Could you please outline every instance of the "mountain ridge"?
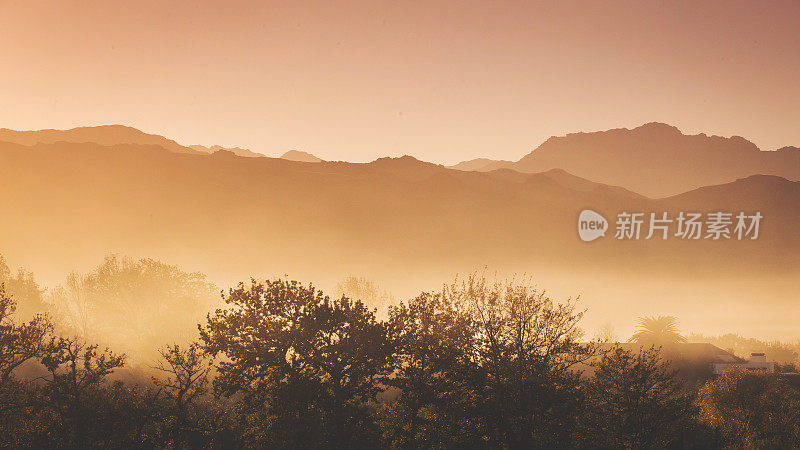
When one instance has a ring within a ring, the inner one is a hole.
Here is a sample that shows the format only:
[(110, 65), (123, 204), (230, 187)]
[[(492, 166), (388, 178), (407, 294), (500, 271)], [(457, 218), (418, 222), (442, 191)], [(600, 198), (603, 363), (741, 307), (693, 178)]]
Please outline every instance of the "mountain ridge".
[(279, 157), (283, 159), (301, 162), (309, 162), (313, 163), (322, 162), (323, 160), (310, 153), (304, 151), (294, 150), (289, 150)]
[[(272, 158), (243, 158), (221, 150), (213, 157), (173, 153), (159, 147), (128, 144), (109, 146), (60, 142), (30, 146), (0, 142), (0, 187), (5, 192), (4, 207), (14, 213), (15, 220), (0, 222), (0, 247), (20, 252), (65, 252), (53, 257), (69, 261), (110, 251), (160, 253), (175, 251), (189, 259), (215, 264), (236, 260), (249, 267), (264, 267), (265, 260), (287, 265), (285, 270), (323, 270), (330, 258), (339, 259), (343, 267), (357, 267), (365, 261), (377, 261), (410, 269), (430, 263), (452, 273), (464, 264), (486, 264), (499, 260), (511, 265), (544, 261), (556, 268), (598, 264), (617, 270), (683, 270), (700, 260), (719, 271), (757, 270), (792, 271), (800, 268), (795, 227), (800, 211), (789, 206), (800, 202), (799, 183), (772, 176), (748, 177), (736, 182), (695, 190), (674, 198), (653, 200), (620, 188), (583, 179), (562, 170), (526, 174), (513, 171), (463, 172), (408, 157), (384, 158), (368, 163), (323, 162), (308, 163)], [(765, 230), (759, 242), (747, 243), (747, 261), (742, 262), (742, 245), (734, 242), (617, 242), (611, 237), (588, 245), (579, 241), (575, 233), (576, 213), (589, 207), (611, 220), (621, 211), (751, 211), (757, 207), (765, 216)], [(42, 247), (40, 236), (50, 236), (51, 243)]]
[(267, 156), (250, 150), (237, 147), (229, 148), (218, 145), (214, 145), (210, 147), (208, 147), (201, 145), (192, 145), (188, 147), (193, 149), (204, 153), (211, 154), (221, 150), (229, 151), (237, 156), (246, 157), (265, 157)]
[[(463, 162), (449, 167), (456, 170), (486, 172), (504, 169), (527, 173), (540, 173), (555, 169), (562, 169), (575, 176), (605, 185), (615, 186), (652, 198), (666, 198), (704, 186), (726, 183), (749, 175), (762, 174), (780, 176), (790, 180), (800, 180), (800, 148), (788, 146), (772, 151), (760, 150), (755, 144), (740, 136), (723, 137), (701, 133), (693, 135), (683, 134), (677, 127), (659, 122), (650, 122), (634, 128), (616, 128), (604, 131), (569, 133), (563, 136), (551, 136), (535, 149), (515, 162), (482, 158)], [(17, 131), (4, 128), (0, 130), (0, 141), (29, 145), (62, 141), (75, 143), (92, 142), (107, 146), (123, 143), (161, 146), (170, 152), (200, 155), (209, 155), (222, 150), (228, 151), (237, 156), (262, 158), (266, 156), (246, 149), (196, 145), (187, 147), (163, 136), (146, 133), (132, 127), (121, 125), (103, 125), (92, 127), (80, 127), (64, 130)], [(292, 150), (282, 154), (281, 159), (318, 164), (322, 160), (307, 152)]]
[(23, 145), (34, 145), (38, 143), (50, 144), (61, 141), (75, 143), (96, 143), (101, 145), (132, 144), (157, 145), (176, 153), (199, 154), (206, 153), (179, 144), (175, 141), (160, 135), (146, 133), (133, 127), (122, 125), (102, 125), (98, 126), (91, 126), (77, 127), (65, 130), (48, 129), (25, 131), (20, 131), (4, 128), (0, 128), (0, 141), (15, 143)]
[(535, 149), (515, 162), (498, 161), (462, 162), (452, 168), (471, 166), (482, 172), (504, 168), (525, 172), (539, 172), (559, 167), (575, 175), (605, 184), (618, 185), (652, 198), (666, 197), (707, 185), (724, 183), (755, 174), (777, 175), (792, 180), (800, 180), (800, 149), (788, 146), (772, 151), (760, 150), (755, 144), (740, 136), (723, 137), (701, 133), (694, 135), (683, 134), (677, 127), (659, 122), (652, 122), (633, 128), (617, 128), (604, 131), (571, 133), (561, 136), (551, 136)]

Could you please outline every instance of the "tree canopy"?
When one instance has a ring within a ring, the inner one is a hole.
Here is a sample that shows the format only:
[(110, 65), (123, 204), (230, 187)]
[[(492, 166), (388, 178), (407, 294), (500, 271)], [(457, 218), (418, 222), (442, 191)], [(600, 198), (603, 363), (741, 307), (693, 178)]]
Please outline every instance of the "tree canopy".
[[(223, 295), (224, 304), (194, 327), (200, 340), (162, 345), (152, 379), (123, 382), (117, 371), (128, 363), (127, 356), (80, 335), (68, 335), (42, 314), (28, 321), (17, 316), (15, 299), (0, 286), (0, 446), (46, 448), (366, 448), (793, 448), (800, 445), (800, 394), (784, 375), (734, 371), (707, 380), (700, 389), (675, 374), (684, 367), (664, 360), (660, 348), (643, 343), (678, 333), (674, 320), (644, 322), (640, 342), (633, 350), (586, 341), (579, 325), (583, 314), (575, 300), (556, 301), (528, 279), (497, 282), (475, 274), (389, 307), (387, 320), (382, 320), (359, 298), (329, 297), (311, 285), (283, 279), (243, 282)], [(165, 292), (178, 292), (169, 302), (204, 290), (205, 280), (150, 260), (109, 262), (89, 275), (75, 277), (77, 291), (101, 311), (112, 298), (142, 299), (142, 291), (159, 298)]]
[(642, 317), (638, 319), (638, 331), (631, 337), (630, 342), (648, 345), (666, 345), (686, 342), (686, 338), (679, 333), (677, 325), (677, 318), (673, 316), (660, 316), (656, 317)]

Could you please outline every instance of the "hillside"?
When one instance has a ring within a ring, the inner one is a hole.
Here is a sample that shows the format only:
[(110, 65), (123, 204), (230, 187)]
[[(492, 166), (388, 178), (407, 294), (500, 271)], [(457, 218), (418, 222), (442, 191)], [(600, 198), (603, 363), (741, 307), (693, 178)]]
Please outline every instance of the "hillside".
[(190, 148), (201, 152), (210, 154), (222, 150), (229, 151), (233, 153), (238, 156), (245, 157), (266, 157), (263, 154), (254, 152), (248, 149), (239, 148), (239, 147), (228, 148), (217, 145), (212, 146), (208, 147), (201, 145), (191, 145)]
[(514, 163), (510, 161), (495, 160), (487, 158), (478, 158), (470, 160), (463, 161), (448, 168), (465, 171), (485, 171), (494, 170), (512, 165)]
[[(202, 266), (229, 265), (233, 271), (280, 270), (315, 273), (329, 269), (334, 259), (339, 267), (357, 272), (367, 266), (414, 272), (430, 267), (451, 274), (467, 266), (494, 264), (525, 267), (614, 267), (637, 271), (661, 270), (684, 271), (696, 260), (708, 261), (709, 273), (737, 273), (743, 271), (797, 271), (799, 266), (795, 224), (800, 219), (797, 208), (787, 207), (800, 201), (797, 183), (774, 177), (755, 177), (658, 201), (647, 199), (627, 190), (588, 181), (560, 170), (527, 175), (512, 171), (464, 172), (406, 157), (383, 158), (367, 164), (332, 162), (308, 163), (269, 158), (244, 158), (222, 151), (209, 155), (176, 154), (156, 146), (61, 143), (30, 146), (0, 143), (0, 179), (6, 211), (13, 212), (13, 219), (0, 222), (0, 247), (15, 254), (34, 254), (54, 265), (99, 258), (108, 251), (155, 255), (170, 254)], [(615, 241), (611, 232), (607, 238), (588, 244), (578, 241), (575, 230), (578, 211), (588, 207), (604, 214), (612, 223), (619, 211), (707, 210), (760, 208), (766, 217), (761, 239), (750, 242)], [(740, 257), (731, 261), (731, 251)]]
[(151, 145), (158, 146), (175, 153), (201, 154), (206, 152), (183, 146), (172, 140), (158, 135), (145, 133), (135, 128), (121, 125), (102, 125), (104, 126), (80, 127), (67, 130), (56, 130), (52, 129), (32, 131), (17, 131), (4, 128), (0, 129), (0, 141), (26, 145), (34, 145), (38, 143), (51, 144), (57, 142), (84, 143), (93, 143), (103, 145), (130, 144)]
[(743, 177), (759, 174), (780, 176), (795, 181), (800, 180), (800, 148), (785, 147), (775, 151), (762, 151), (754, 144), (738, 136), (728, 138), (704, 135), (685, 135), (674, 127), (659, 123), (649, 123), (633, 129), (618, 129), (589, 133), (574, 133), (559, 137), (551, 137), (533, 151), (516, 162), (477, 160), (453, 167), (468, 170), (486, 171), (507, 168), (530, 173), (540, 172), (552, 169), (563, 169), (575, 175), (601, 183), (618, 185), (653, 198), (667, 197), (704, 186), (727, 183)]
[(307, 152), (295, 150), (291, 150), (284, 153), (280, 158), (287, 160), (305, 162), (310, 162), (315, 163), (324, 161), (314, 155)]

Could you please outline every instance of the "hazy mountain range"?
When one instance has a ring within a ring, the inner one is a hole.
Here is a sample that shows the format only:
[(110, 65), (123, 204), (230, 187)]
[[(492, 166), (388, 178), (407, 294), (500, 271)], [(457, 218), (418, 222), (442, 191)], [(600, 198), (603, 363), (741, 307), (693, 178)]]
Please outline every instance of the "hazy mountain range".
[(0, 129), (0, 141), (21, 144), (21, 145), (52, 144), (58, 142), (83, 143), (93, 143), (103, 145), (130, 144), (153, 145), (158, 146), (175, 153), (204, 154), (208, 152), (187, 147), (179, 144), (173, 140), (157, 135), (145, 133), (137, 129), (121, 125), (105, 125), (90, 127), (80, 127), (67, 130), (59, 130), (51, 129), (32, 131), (17, 131), (4, 128)]
[(530, 173), (559, 168), (575, 175), (603, 183), (619, 185), (650, 197), (665, 197), (707, 185), (718, 184), (755, 174), (775, 175), (796, 181), (800, 179), (800, 148), (786, 147), (773, 151), (764, 151), (742, 137), (735, 136), (728, 138), (703, 135), (684, 135), (675, 127), (659, 123), (649, 123), (631, 130), (623, 128), (591, 133), (576, 133), (548, 139), (533, 151), (515, 162), (478, 159), (463, 162), (451, 167), (461, 170), (489, 171), (504, 168)]
[[(720, 270), (754, 266), (761, 270), (795, 270), (799, 263), (795, 224), (800, 220), (800, 183), (775, 176), (751, 176), (757, 169), (719, 185), (697, 189), (661, 200), (652, 200), (633, 190), (595, 181), (619, 177), (626, 172), (615, 168), (613, 177), (602, 169), (609, 165), (598, 149), (592, 181), (558, 168), (531, 174), (505, 168), (481, 173), (461, 171), (407, 157), (379, 159), (371, 163), (321, 162), (313, 163), (263, 157), (240, 157), (229, 151), (190, 153), (173, 141), (125, 127), (100, 127), (95, 137), (90, 127), (59, 133), (48, 130), (35, 146), (30, 132), (3, 132), (24, 144), (0, 142), (0, 177), (6, 209), (15, 217), (0, 224), (5, 246), (61, 248), (77, 255), (129, 246), (161, 254), (167, 247), (211, 258), (267, 258), (304, 265), (312, 263), (296, 251), (314, 251), (319, 264), (333, 257), (355, 265), (378, 256), (401, 266), (468, 261), (478, 264), (500, 261), (546, 260), (558, 265), (580, 265), (594, 258), (638, 268), (660, 264), (679, 270), (691, 261), (705, 260)], [(576, 213), (587, 206), (602, 213), (612, 222), (619, 211), (760, 211), (766, 216), (760, 240), (749, 242), (617, 242), (610, 238), (587, 245), (576, 238)], [(549, 140), (534, 153), (557, 155), (558, 141), (627, 140), (630, 135), (684, 139), (678, 132), (657, 124), (632, 130), (574, 135)], [(699, 142), (714, 142), (712, 149), (700, 148), (705, 155), (741, 144), (752, 152), (759, 152), (735, 139), (688, 137)], [(666, 144), (656, 140), (650, 147), (641, 143), (640, 153), (654, 147), (657, 158), (665, 158)], [(723, 177), (690, 170), (694, 177), (675, 173), (672, 178), (694, 183), (698, 177)], [(125, 132), (126, 139), (139, 138), (142, 142), (108, 145), (116, 132)], [(745, 248), (749, 260), (732, 262), (731, 256)], [(595, 144), (616, 159), (619, 152), (605, 144)], [(564, 152), (573, 156), (582, 152), (563, 143)], [(655, 176), (649, 185), (671, 184)], [(88, 141), (83, 143), (64, 142), (65, 138)], [(795, 150), (783, 150), (790, 157)], [(631, 162), (634, 167), (644, 158)]]
[(283, 159), (302, 162), (312, 162), (310, 163), (322, 162), (323, 160), (307, 152), (295, 150), (290, 150), (282, 155), (281, 158)]
[(237, 156), (246, 157), (266, 157), (263, 154), (254, 152), (248, 149), (239, 148), (239, 147), (228, 148), (217, 145), (215, 145), (208, 147), (201, 145), (193, 145), (189, 148), (205, 153), (211, 154), (221, 150), (231, 152)]
[[(237, 147), (225, 147), (218, 145), (207, 146), (201, 145), (183, 146), (172, 140), (159, 135), (145, 133), (132, 127), (117, 125), (105, 125), (90, 127), (80, 127), (67, 130), (56, 130), (52, 129), (32, 131), (18, 131), (4, 128), (0, 129), (0, 142), (7, 142), (31, 146), (39, 143), (50, 144), (58, 142), (81, 143), (93, 143), (103, 145), (131, 144), (152, 145), (158, 146), (175, 153), (198, 154), (210, 154), (220, 151), (226, 151), (242, 157), (265, 157), (264, 154)], [(285, 159), (302, 161), (315, 162), (322, 160), (306, 152), (291, 150), (280, 156)]]
[[(0, 223), (0, 251), (8, 260), (31, 269), (42, 279), (60, 281), (71, 269), (89, 270), (109, 252), (162, 259), (190, 270), (200, 270), (221, 283), (234, 283), (255, 276), (289, 276), (330, 286), (348, 274), (366, 275), (402, 297), (478, 268), (532, 274), (565, 295), (584, 294), (597, 321), (623, 310), (632, 317), (657, 311), (716, 322), (720, 328), (733, 321), (758, 332), (795, 336), (796, 326), (787, 318), (798, 312), (795, 283), (800, 269), (800, 241), (796, 225), (800, 222), (800, 182), (762, 173), (765, 160), (789, 158), (781, 169), (787, 176), (796, 173), (795, 149), (761, 153), (739, 138), (688, 137), (661, 125), (551, 138), (531, 155), (545, 148), (555, 162), (560, 147), (577, 170), (581, 155), (594, 148), (592, 176), (580, 177), (561, 167), (531, 173), (505, 168), (487, 171), (461, 171), (411, 158), (381, 158), (369, 163), (329, 162), (295, 152), (281, 158), (238, 156), (232, 149), (185, 147), (169, 139), (118, 126), (37, 132), (0, 131), (0, 188), (4, 218)], [(760, 212), (763, 216), (758, 240), (644, 240), (620, 240), (614, 239), (615, 219), (620, 212), (667, 213), (674, 219), (678, 212)], [(658, 138), (677, 141), (692, 140), (703, 164), (715, 153), (728, 162), (737, 151), (750, 156), (732, 163), (722, 162), (703, 171), (680, 162), (691, 150), (676, 149), (670, 163), (669, 146)], [(578, 240), (577, 214), (588, 207), (610, 220), (606, 236), (590, 243)], [(623, 152), (605, 141), (638, 143), (638, 155), (628, 166), (608, 163)], [(649, 157), (676, 171), (669, 177), (641, 177), (637, 172)], [(656, 200), (641, 194), (670, 193), (681, 183), (695, 184), (710, 178), (720, 181)], [(783, 305), (772, 317), (764, 316), (763, 302)], [(631, 189), (630, 180), (639, 180), (643, 189)]]

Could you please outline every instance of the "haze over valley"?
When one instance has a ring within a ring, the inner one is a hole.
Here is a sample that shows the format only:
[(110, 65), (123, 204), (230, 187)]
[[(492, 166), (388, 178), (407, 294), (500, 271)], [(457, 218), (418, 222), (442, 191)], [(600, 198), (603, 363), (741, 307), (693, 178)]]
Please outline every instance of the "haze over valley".
[[(205, 274), (221, 287), (249, 279), (287, 275), (331, 287), (349, 274), (368, 278), (400, 299), (413, 295), (421, 289), (437, 288), (457, 275), (484, 270), (504, 276), (526, 273), (560, 297), (579, 296), (589, 311), (587, 322), (592, 326), (612, 319), (633, 324), (634, 317), (656, 311), (684, 317), (684, 327), (723, 332), (734, 329), (765, 338), (795, 339), (791, 311), (798, 311), (795, 282), (800, 266), (796, 223), (800, 223), (800, 150), (761, 151), (744, 139), (685, 135), (669, 125), (650, 123), (637, 128), (552, 137), (518, 162), (458, 170), (408, 156), (378, 159), (369, 163), (327, 162), (296, 150), (278, 159), (240, 148), (184, 146), (171, 139), (120, 126), (22, 132), (0, 129), (0, 184), (4, 193), (4, 209), (14, 212), (0, 226), (0, 250), (12, 265), (26, 267), (47, 286), (57, 286), (71, 270), (88, 271), (110, 253), (142, 258), (154, 258)], [(682, 240), (678, 238), (631, 241), (614, 239), (613, 221), (623, 211), (667, 213), (674, 218), (680, 211), (761, 213), (764, 217), (758, 240)], [(576, 232), (577, 214), (586, 207), (602, 213), (611, 224), (605, 237), (592, 243), (580, 242)]]

